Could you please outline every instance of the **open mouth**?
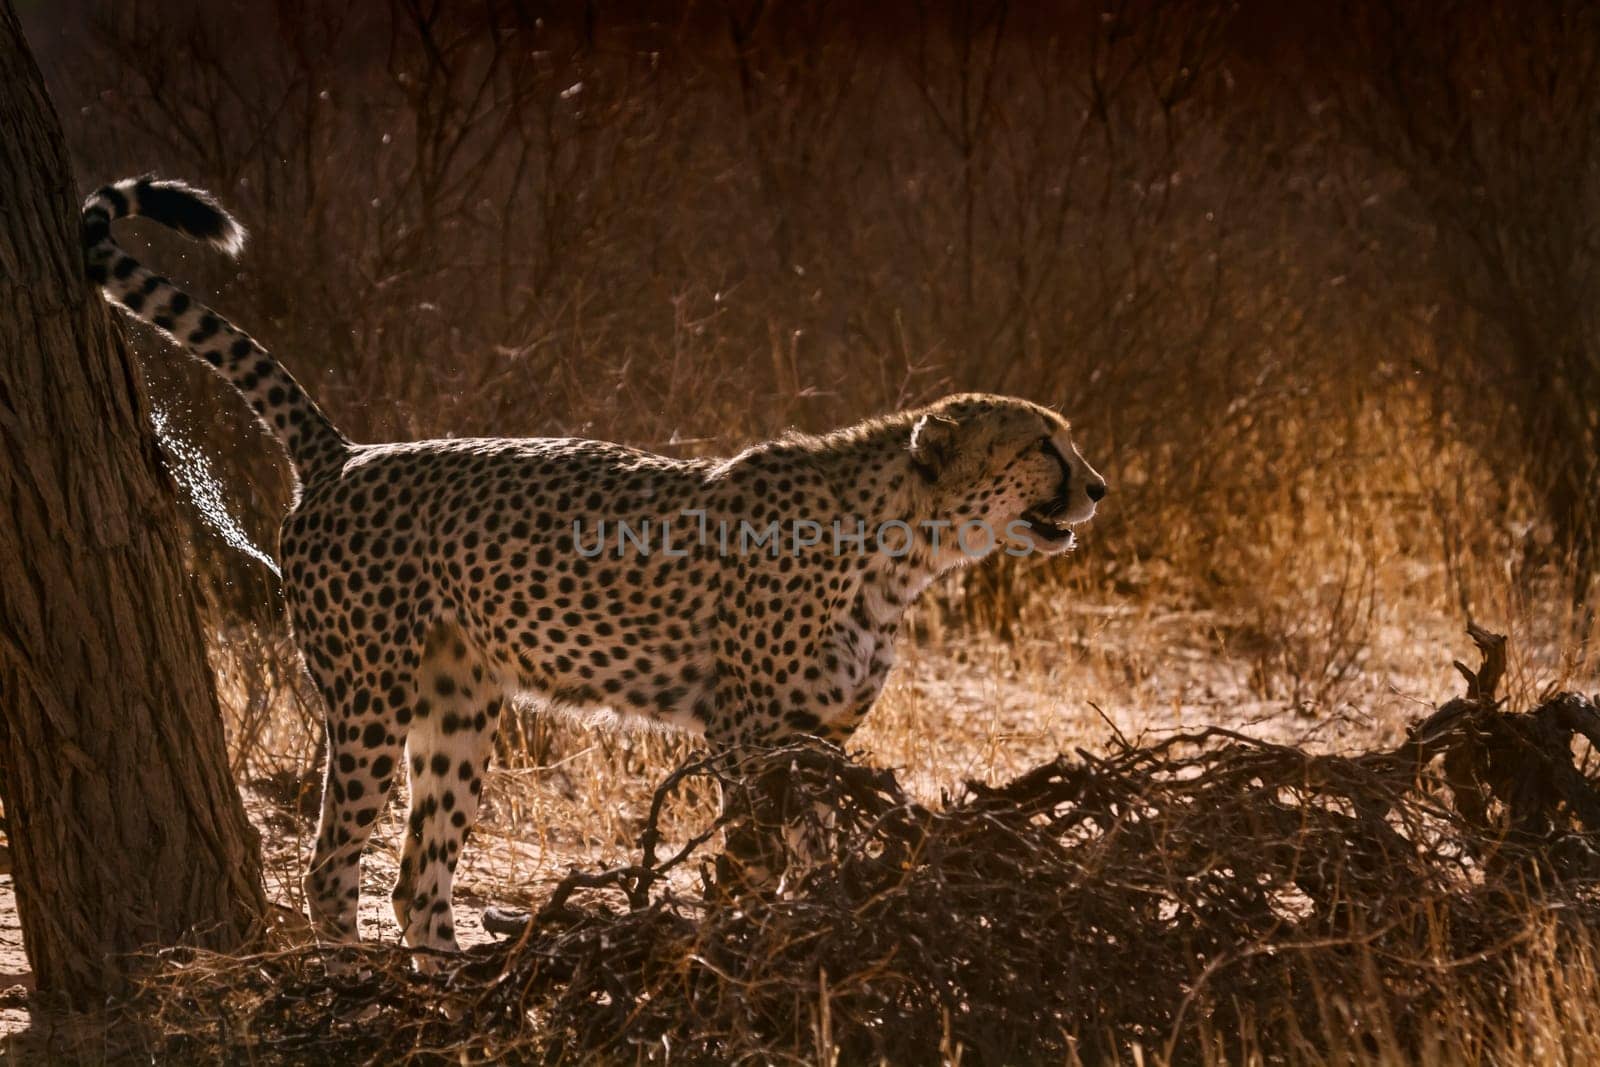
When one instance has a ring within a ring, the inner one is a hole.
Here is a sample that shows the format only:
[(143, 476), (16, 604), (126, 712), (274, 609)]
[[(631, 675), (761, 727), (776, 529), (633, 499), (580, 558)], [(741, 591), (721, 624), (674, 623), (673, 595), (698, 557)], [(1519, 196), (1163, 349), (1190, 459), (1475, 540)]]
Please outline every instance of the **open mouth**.
[(1045, 542), (1055, 543), (1072, 540), (1074, 534), (1071, 524), (1061, 519), (1048, 516), (1034, 509), (1022, 513), (1021, 519), (1031, 534)]

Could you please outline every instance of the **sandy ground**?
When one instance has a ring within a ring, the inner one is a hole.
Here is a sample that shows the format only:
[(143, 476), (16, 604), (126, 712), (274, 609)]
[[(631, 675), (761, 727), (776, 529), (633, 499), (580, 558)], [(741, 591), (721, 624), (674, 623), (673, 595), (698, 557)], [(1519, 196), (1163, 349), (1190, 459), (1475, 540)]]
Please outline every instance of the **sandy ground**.
[[(7, 1035), (22, 1030), (28, 1025), (27, 994), (33, 987), (32, 975), (23, 944), (21, 927), (17, 913), (12, 877), (7, 873), (0, 876), (0, 1035)], [(9, 869), (9, 855), (4, 862)]]

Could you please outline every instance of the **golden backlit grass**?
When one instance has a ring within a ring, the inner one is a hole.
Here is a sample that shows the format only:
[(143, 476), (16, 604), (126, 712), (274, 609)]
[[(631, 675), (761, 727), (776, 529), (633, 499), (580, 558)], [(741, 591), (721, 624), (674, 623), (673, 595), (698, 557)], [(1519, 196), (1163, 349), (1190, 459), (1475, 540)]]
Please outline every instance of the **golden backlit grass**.
[[(969, 778), (993, 783), (1065, 751), (1104, 751), (1111, 740), (1215, 724), (1320, 751), (1353, 752), (1394, 742), (1409, 723), (1461, 689), (1449, 660), (1474, 658), (1462, 631), (1467, 612), (1511, 637), (1506, 693), (1516, 708), (1555, 688), (1593, 689), (1596, 661), (1594, 623), (1564, 597), (1559, 568), (1523, 558), (1531, 539), (1514, 508), (1474, 508), (1472, 500), (1516, 501), (1517, 485), (1500, 484), (1462, 455), (1415, 455), (1404, 436), (1390, 436), (1398, 444), (1367, 477), (1384, 491), (1267, 493), (1238, 518), (1239, 538), (1185, 545), (1179, 528), (1154, 541), (1168, 551), (1139, 554), (1089, 528), (1078, 557), (1044, 565), (999, 567), (946, 580), (918, 606), (884, 696), (852, 746), (864, 762), (895, 768), (911, 795), (931, 804)], [(691, 738), (606, 721), (577, 721), (528, 706), (509, 719), (482, 816), (458, 878), (458, 926), (467, 942), (484, 937), (476, 920), (484, 903), (536, 906), (567, 869), (619, 863), (634, 848), (654, 786), (694, 749)], [(286, 643), (242, 626), (218, 626), (214, 647), (238, 770), (262, 827), (272, 892), (293, 912), (302, 910), (297, 877), (313, 829), (318, 776), (317, 715)], [(1463, 986), (1453, 1016), (1427, 1022), (1424, 1063), (1583, 1063), (1600, 1056), (1600, 942), (1559, 933), (1550, 918), (1531, 908), (1521, 935), (1507, 946), (1519, 1009), (1509, 1015), (1477, 985)], [(1321, 1027), (1282, 1047), (1258, 1046), (1245, 1019), (1217, 1047), (1256, 1049), (1247, 1062), (1384, 1064), (1414, 1061), (1393, 1032), (1407, 1005), (1376, 991), (1368, 999), (1329, 998)], [(402, 785), (365, 860), (363, 930), (367, 939), (397, 940), (388, 904), (404, 810)], [(678, 802), (666, 820), (671, 835), (712, 819), (718, 800), (705, 791)], [(1444, 496), (1425, 481), (1448, 474), (1461, 507), (1395, 507), (1394, 500)], [(1105, 524), (1108, 537), (1131, 537), (1141, 520), (1125, 514)], [(1161, 1063), (1160, 1042), (1128, 1048), (1128, 1062)], [(816, 1062), (830, 1061), (826, 1027), (818, 1029)], [(826, 1016), (826, 990), (798, 1009)], [(1436, 980), (1448, 989), (1455, 963), (1441, 957)]]

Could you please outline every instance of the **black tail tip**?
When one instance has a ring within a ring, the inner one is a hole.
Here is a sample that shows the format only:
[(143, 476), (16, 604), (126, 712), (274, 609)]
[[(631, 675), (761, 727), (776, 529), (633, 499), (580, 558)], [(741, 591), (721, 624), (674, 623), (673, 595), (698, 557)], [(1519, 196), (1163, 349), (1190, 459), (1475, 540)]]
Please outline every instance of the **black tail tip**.
[(219, 203), (211, 193), (179, 181), (144, 177), (117, 185), (131, 203), (130, 213), (150, 218), (198, 240), (202, 240), (231, 255), (240, 252), (245, 238), (245, 230)]

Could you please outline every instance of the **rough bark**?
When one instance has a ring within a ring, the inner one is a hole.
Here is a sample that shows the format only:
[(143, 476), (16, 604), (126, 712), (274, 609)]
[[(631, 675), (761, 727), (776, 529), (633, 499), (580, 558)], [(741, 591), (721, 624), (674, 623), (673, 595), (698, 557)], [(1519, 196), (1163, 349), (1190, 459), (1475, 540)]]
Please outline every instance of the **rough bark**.
[(8, 0), (0, 0), (0, 250), (0, 739), (1, 778), (21, 925), (39, 989), (86, 1008), (123, 989), (126, 954), (153, 945), (188, 943), (225, 950), (238, 945), (264, 908), (258, 843), (229, 774), (218, 707), (180, 557), (179, 529), (172, 483), (160, 465), (141, 385), (128, 345), (102, 298), (84, 279), (75, 188), (60, 127)]

